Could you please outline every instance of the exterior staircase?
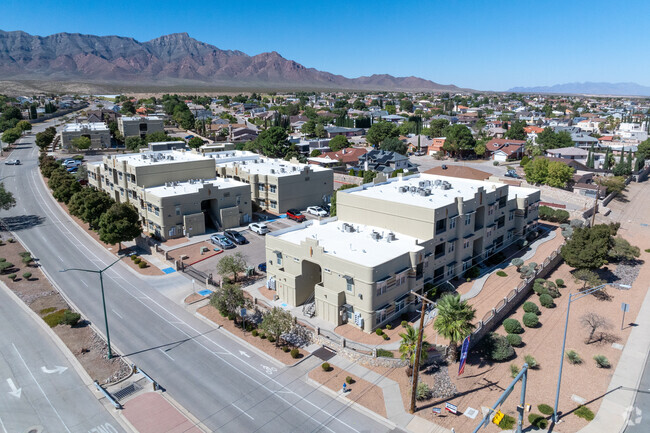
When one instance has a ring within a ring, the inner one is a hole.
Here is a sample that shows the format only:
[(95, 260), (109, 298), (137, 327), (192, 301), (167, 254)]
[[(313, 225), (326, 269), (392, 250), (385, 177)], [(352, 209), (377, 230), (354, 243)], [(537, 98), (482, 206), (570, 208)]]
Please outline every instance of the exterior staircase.
[(316, 313), (315, 298), (315, 294), (312, 294), (308, 300), (304, 303), (302, 307), (302, 311), (305, 316), (310, 318), (314, 317), (315, 313)]

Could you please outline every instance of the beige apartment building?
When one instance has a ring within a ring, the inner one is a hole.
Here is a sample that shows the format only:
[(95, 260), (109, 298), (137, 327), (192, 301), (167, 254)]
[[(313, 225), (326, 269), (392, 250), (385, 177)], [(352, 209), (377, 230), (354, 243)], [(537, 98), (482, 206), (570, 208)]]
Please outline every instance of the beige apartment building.
[(134, 136), (143, 138), (148, 134), (156, 132), (164, 132), (163, 118), (155, 116), (136, 116), (128, 117), (122, 116), (117, 119), (118, 129), (124, 138), (132, 137)]
[(97, 149), (110, 147), (111, 141), (110, 131), (104, 122), (93, 122), (91, 123), (72, 123), (66, 124), (61, 132), (61, 144), (64, 149), (70, 149), (72, 146), (72, 141), (77, 138), (82, 137), (88, 137), (91, 141), (91, 145), (90, 149)]
[(249, 185), (231, 179), (215, 178), (215, 160), (184, 150), (171, 150), (159, 152), (148, 151), (130, 154), (105, 156), (101, 162), (87, 163), (89, 184), (107, 192), (117, 201), (131, 203), (138, 209), (144, 229), (164, 239), (203, 234), (210, 228), (221, 230), (236, 227), (251, 221), (252, 211)]
[(333, 191), (333, 171), (328, 168), (300, 163), (295, 160), (289, 162), (282, 160), (264, 157), (256, 153), (245, 151), (227, 151), (223, 152), (204, 153), (216, 162), (217, 177), (230, 178), (250, 184), (251, 197), (257, 208), (276, 214), (281, 214), (292, 208), (304, 210), (308, 206), (320, 205), (329, 202)]
[(268, 286), (277, 290), (279, 298), (294, 307), (302, 305), (306, 314), (313, 314), (335, 325), (351, 323), (368, 332), (380, 327), (413, 308), (416, 301), (410, 291), (421, 291), (427, 283), (439, 285), (459, 275), (498, 251), (536, 231), (540, 193), (537, 189), (516, 187), (500, 183), (422, 174), (395, 178), (342, 191), (337, 197), (337, 218), (309, 222), (267, 234), (266, 246)]

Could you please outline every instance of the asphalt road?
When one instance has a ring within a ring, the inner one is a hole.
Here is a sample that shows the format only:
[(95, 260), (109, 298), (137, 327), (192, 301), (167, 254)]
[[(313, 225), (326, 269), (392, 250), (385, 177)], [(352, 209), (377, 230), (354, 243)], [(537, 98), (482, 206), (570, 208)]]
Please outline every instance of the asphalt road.
[(92, 431), (93, 427), (111, 433), (124, 431), (102, 405), (76, 372), (48, 333), (17, 303), (19, 301), (0, 288), (0, 316), (4, 320), (0, 334), (0, 433), (37, 431), (79, 433)]
[[(159, 277), (141, 277), (121, 262), (104, 273), (104, 281), (111, 340), (115, 348), (152, 376), (181, 404), (213, 431), (252, 432), (324, 431), (337, 432), (380, 432), (389, 430), (385, 425), (350, 408), (343, 402), (308, 385), (299, 371), (278, 365), (264, 356), (260, 356), (219, 330), (213, 328), (168, 299), (159, 292), (171, 286), (188, 284), (188, 280), (176, 273)], [(47, 123), (35, 126), (30, 136), (23, 139), (11, 157), (23, 161), (23, 166), (2, 166), (2, 180), (16, 198), (18, 204), (5, 214), (5, 219), (62, 291), (81, 312), (83, 316), (103, 329), (103, 314), (97, 274), (77, 272), (57, 272), (65, 268), (98, 269), (112, 263), (115, 257), (97, 244), (64, 214), (50, 196), (38, 173), (33, 134), (47, 127)]]
[(648, 417), (650, 417), (650, 357), (648, 357), (646, 361), (645, 368), (636, 396), (635, 403), (630, 412), (629, 416), (629, 420), (624, 433), (647, 433), (649, 429), (649, 424)]

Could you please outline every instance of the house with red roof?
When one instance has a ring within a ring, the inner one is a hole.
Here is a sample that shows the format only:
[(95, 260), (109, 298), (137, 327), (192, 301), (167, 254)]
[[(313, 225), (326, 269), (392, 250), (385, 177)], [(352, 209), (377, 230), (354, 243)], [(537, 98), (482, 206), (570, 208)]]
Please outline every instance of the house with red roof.
[(323, 153), (317, 157), (308, 158), (308, 162), (311, 164), (327, 166), (342, 164), (346, 166), (351, 165), (357, 165), (359, 161), (359, 157), (367, 153), (367, 149), (363, 148), (354, 148), (344, 148), (335, 152), (329, 152)]
[(486, 143), (487, 154), (490, 155), (491, 159), (495, 161), (504, 162), (508, 160), (517, 160), (523, 158), (526, 141), (524, 140), (515, 140), (499, 138), (495, 138)]

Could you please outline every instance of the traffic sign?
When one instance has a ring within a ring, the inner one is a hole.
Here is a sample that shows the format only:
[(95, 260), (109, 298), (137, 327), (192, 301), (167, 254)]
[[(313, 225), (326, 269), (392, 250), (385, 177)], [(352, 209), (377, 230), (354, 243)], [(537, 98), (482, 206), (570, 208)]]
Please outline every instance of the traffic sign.
[(497, 411), (492, 420), (493, 423), (497, 425), (499, 425), (499, 424), (504, 417), (506, 415), (500, 411)]

